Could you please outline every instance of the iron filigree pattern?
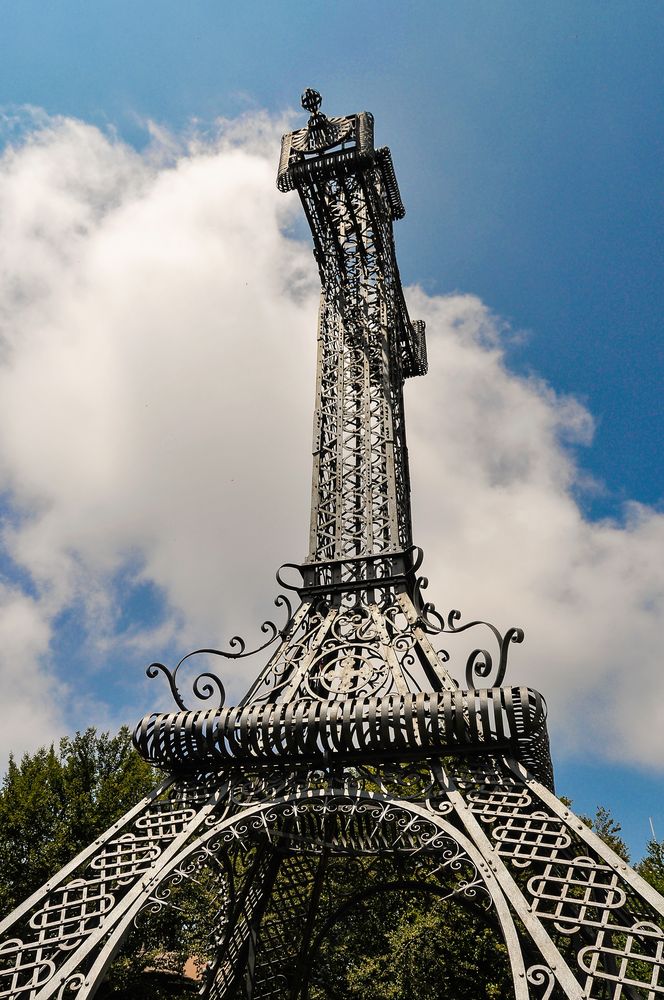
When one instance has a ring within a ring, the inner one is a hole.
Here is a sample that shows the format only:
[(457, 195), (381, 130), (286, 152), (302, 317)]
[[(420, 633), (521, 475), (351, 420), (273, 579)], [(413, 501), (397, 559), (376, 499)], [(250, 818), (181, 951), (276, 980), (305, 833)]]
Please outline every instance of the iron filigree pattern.
[(300, 699), (335, 700), (386, 695), (419, 690), (419, 682), (413, 675), (424, 670), (432, 679), (434, 687), (454, 687), (453, 683), (424, 633), (419, 638), (410, 624), (417, 616), (405, 596), (401, 599), (392, 593), (381, 606), (364, 600), (361, 594), (346, 602), (329, 603), (324, 599), (306, 600), (293, 617), (290, 630), (242, 704), (259, 701), (288, 702)]
[[(248, 650), (246, 640), (237, 634), (229, 640), (229, 649), (203, 648), (192, 651), (183, 656), (172, 670), (160, 662), (153, 662), (148, 667), (146, 673), (152, 680), (160, 675), (165, 675), (174, 700), (181, 711), (188, 711), (188, 707), (182, 694), (178, 675), (184, 664), (196, 657), (206, 655), (232, 660), (236, 660), (254, 656), (271, 646), (279, 636), (282, 640), (287, 633), (292, 620), (292, 606), (290, 600), (284, 595), (278, 595), (274, 602), (275, 606), (286, 610), (287, 621), (281, 629), (271, 620), (265, 620), (261, 626), (261, 632), (268, 637), (256, 647)], [(193, 696), (202, 701), (207, 701), (217, 695), (216, 707), (221, 708), (225, 700), (225, 689), (221, 678), (213, 671), (204, 671), (195, 676), (191, 684)]]
[[(356, 579), (348, 591), (338, 594), (335, 584), (320, 583), (310, 589), (322, 592), (317, 596), (310, 596), (306, 584), (301, 591), (303, 601), (279, 635), (281, 640), (241, 704), (247, 706), (257, 702), (282, 703), (305, 699), (334, 701), (443, 690), (455, 691), (459, 686), (448, 671), (457, 657), (464, 664), (468, 688), (497, 686), (495, 679), (504, 677), (510, 644), (524, 638), (520, 629), (510, 629), (503, 637), (492, 625), (479, 621), (449, 628), (444, 634), (445, 638), (461, 643), (472, 628), (486, 629), (497, 647), (492, 651), (469, 642), (470, 652), (452, 657), (450, 650), (436, 651), (431, 641), (441, 632), (433, 605), (428, 604), (419, 610), (408, 592), (405, 575), (402, 583), (378, 577)], [(449, 617), (453, 625), (458, 621), (459, 612), (452, 612)]]

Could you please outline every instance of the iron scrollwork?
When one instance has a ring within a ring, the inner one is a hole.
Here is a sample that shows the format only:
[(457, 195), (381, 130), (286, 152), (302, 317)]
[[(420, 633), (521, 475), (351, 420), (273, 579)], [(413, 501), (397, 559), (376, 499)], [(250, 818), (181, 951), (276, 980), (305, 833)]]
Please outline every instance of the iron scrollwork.
[(527, 981), (532, 985), (538, 989), (538, 1000), (550, 1000), (555, 986), (555, 978), (551, 969), (543, 965), (534, 965), (527, 969)]
[[(182, 665), (193, 657), (206, 654), (232, 660), (250, 657), (266, 649), (279, 638), (283, 639), (287, 635), (293, 614), (291, 602), (285, 595), (279, 594), (274, 602), (276, 607), (285, 607), (287, 617), (286, 623), (280, 628), (271, 620), (265, 620), (261, 626), (261, 631), (268, 636), (267, 640), (255, 648), (247, 650), (247, 644), (243, 637), (236, 635), (229, 640), (229, 649), (202, 648), (191, 651), (181, 658), (172, 670), (160, 662), (153, 662), (146, 669), (147, 676), (152, 680), (162, 673), (166, 678), (173, 698), (180, 711), (189, 711), (177, 682), (178, 674)], [(204, 671), (196, 676), (192, 682), (192, 690), (195, 697), (202, 701), (209, 701), (216, 693), (219, 699), (212, 707), (221, 709), (225, 701), (225, 688), (223, 682), (214, 672)]]
[[(485, 647), (475, 647), (468, 656), (465, 668), (465, 683), (468, 688), (478, 687), (478, 680), (482, 686), (493, 687), (501, 686), (506, 675), (510, 645), (523, 643), (525, 635), (524, 630), (518, 627), (510, 627), (504, 635), (492, 623), (482, 620), (474, 620), (461, 625), (462, 614), (459, 610), (451, 609), (446, 618), (437, 611), (434, 604), (423, 600), (422, 591), (428, 587), (428, 577), (421, 576), (416, 579), (414, 591), (414, 604), (418, 612), (418, 623), (428, 634), (437, 635), (443, 633), (447, 635), (458, 635), (474, 628), (485, 627), (493, 634), (498, 645), (498, 657), (494, 667), (495, 656)], [(437, 651), (443, 662), (448, 662), (450, 658), (449, 650), (444, 649)], [(420, 555), (414, 567), (416, 571), (421, 563)]]

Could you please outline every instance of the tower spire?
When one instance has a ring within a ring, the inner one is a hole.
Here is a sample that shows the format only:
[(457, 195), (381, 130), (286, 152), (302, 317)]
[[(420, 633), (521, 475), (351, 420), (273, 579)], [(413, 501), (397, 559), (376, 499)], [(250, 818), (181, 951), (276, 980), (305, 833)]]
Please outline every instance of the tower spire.
[(403, 295), (395, 254), (392, 222), (404, 214), (389, 149), (374, 149), (372, 116), (365, 112), (340, 118), (328, 118), (320, 112), (320, 93), (307, 88), (302, 97), (303, 107), (311, 113), (306, 127), (283, 137), (278, 179), (280, 190), (297, 189), (311, 228), (321, 281), (314, 431), (312, 499), (309, 562), (329, 562), (408, 550), (412, 545), (409, 477), (403, 399), (403, 378), (426, 373), (424, 323), (411, 323)]

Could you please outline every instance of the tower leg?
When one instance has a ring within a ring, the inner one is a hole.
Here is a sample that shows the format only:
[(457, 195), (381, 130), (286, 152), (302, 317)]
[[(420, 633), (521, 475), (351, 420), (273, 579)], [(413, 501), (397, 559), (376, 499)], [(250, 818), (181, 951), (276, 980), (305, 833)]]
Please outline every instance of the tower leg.
[(138, 804), (0, 923), (0, 995), (15, 1000), (45, 1000), (53, 996), (83, 994), (97, 982), (97, 974), (89, 975), (91, 968), (101, 961), (114, 927), (123, 926), (124, 915), (135, 912), (136, 900), (144, 902), (149, 895), (147, 887), (168, 865), (214, 813), (226, 808), (228, 783), (221, 777), (211, 782), (199, 777), (177, 781), (168, 780)]
[(487, 860), (524, 929), (541, 954), (542, 962), (528, 969), (529, 980), (549, 991), (544, 996), (553, 996), (554, 981), (565, 996), (602, 1000), (652, 1000), (664, 994), (664, 899), (562, 803), (519, 764), (510, 760), (488, 759), (454, 768), (454, 777), (441, 771), (441, 781), (465, 830)]

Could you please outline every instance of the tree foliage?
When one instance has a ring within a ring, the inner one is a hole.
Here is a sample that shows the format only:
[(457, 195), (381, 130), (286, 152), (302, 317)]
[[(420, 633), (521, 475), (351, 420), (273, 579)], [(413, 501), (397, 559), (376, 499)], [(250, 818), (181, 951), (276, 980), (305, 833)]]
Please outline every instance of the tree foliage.
[(115, 737), (92, 728), (60, 741), (57, 750), (54, 745), (23, 756), (18, 764), (12, 756), (0, 790), (0, 911), (6, 913), (35, 890), (137, 802), (155, 785), (155, 772), (132, 750), (130, 729), (123, 727)]
[(607, 845), (626, 862), (630, 862), (630, 854), (626, 843), (621, 835), (621, 825), (614, 819), (609, 810), (602, 806), (598, 806), (593, 818), (582, 816), (580, 817), (600, 838)]
[(382, 893), (354, 908), (332, 927), (316, 963), (317, 981), (326, 983), (311, 991), (311, 1000), (356, 1000), (411, 1000), (414, 996), (434, 1000), (493, 1000), (511, 995), (511, 981), (506, 950), (498, 932), (486, 913), (430, 893), (406, 891)]
[(652, 839), (647, 846), (646, 854), (636, 867), (637, 872), (664, 897), (664, 841), (659, 841)]
[[(630, 855), (627, 845), (621, 835), (622, 827), (614, 818), (608, 809), (600, 805), (596, 809), (594, 817), (579, 814), (579, 819), (594, 832), (608, 846), (625, 861), (629, 863)], [(572, 800), (565, 796), (561, 796), (560, 801), (568, 807), (572, 808)]]

